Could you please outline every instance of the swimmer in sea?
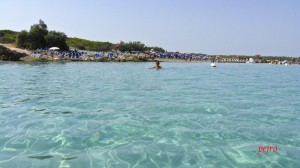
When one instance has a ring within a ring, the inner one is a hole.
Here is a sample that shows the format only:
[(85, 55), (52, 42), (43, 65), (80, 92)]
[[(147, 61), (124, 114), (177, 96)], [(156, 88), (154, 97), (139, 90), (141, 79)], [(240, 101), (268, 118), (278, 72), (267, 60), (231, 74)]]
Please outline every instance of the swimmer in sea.
[(161, 69), (163, 67), (160, 66), (160, 62), (156, 60), (155, 61), (156, 65), (154, 67), (148, 68), (151, 69)]

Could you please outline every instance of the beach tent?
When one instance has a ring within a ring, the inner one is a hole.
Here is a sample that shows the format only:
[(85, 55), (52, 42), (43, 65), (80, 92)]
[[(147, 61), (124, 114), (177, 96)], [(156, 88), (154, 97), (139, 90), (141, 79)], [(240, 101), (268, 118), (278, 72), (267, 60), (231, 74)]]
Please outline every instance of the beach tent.
[(53, 47), (49, 48), (49, 50), (59, 50), (61, 48), (56, 47)]

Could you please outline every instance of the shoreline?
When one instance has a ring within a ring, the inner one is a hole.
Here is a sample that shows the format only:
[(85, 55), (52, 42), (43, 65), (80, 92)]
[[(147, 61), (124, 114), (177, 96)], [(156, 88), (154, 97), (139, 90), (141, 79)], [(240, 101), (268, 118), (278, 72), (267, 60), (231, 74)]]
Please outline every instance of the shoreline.
[[(116, 58), (111, 58), (105, 57), (97, 59), (89, 58), (84, 58), (86, 59), (80, 58), (64, 59), (52, 57), (52, 58), (44, 54), (42, 58), (34, 58), (32, 55), (33, 51), (18, 48), (13, 45), (15, 44), (4, 44), (0, 43), (0, 46), (2, 46), (14, 52), (16, 52), (27, 56), (20, 57), (20, 59), (16, 61), (11, 61), (14, 62), (153, 62), (156, 60), (162, 62), (186, 63), (211, 63), (214, 58), (212, 57), (208, 59), (204, 60), (200, 60), (180, 59), (165, 58), (163, 59), (157, 58), (153, 59), (150, 55), (143, 54), (145, 55), (137, 55), (129, 54), (120, 56)], [(216, 63), (245, 63), (247, 62), (243, 61), (236, 59), (231, 59), (231, 61), (221, 59), (217, 58), (220, 60), (215, 60)], [(258, 62), (256, 63), (269, 64), (281, 64), (276, 60), (268, 60), (265, 62)], [(290, 62), (289, 60), (289, 64), (299, 64), (299, 62)], [(8, 60), (6, 60), (1, 60), (1, 62), (4, 62)], [(225, 58), (223, 59), (227, 59), (229, 58)]]

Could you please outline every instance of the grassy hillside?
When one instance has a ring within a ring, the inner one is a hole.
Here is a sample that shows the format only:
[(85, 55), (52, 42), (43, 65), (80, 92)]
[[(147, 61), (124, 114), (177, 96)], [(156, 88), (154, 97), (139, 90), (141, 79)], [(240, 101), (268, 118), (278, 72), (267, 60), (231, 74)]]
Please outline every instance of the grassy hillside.
[[(112, 43), (106, 42), (101, 42), (93, 41), (77, 38), (67, 38), (67, 45), (74, 48), (86, 50), (101, 51), (108, 51), (112, 49), (113, 45)], [(17, 36), (19, 32), (14, 31), (10, 30), (0, 30), (0, 43), (8, 44), (12, 44), (16, 42)]]
[[(116, 45), (109, 42), (92, 41), (78, 38), (74, 37), (70, 38), (71, 37), (67, 38), (66, 42), (69, 47), (78, 49), (82, 50), (99, 51), (109, 51), (114, 50)], [(127, 43), (121, 42), (121, 44), (117, 46), (119, 50), (130, 51), (150, 51), (148, 50), (153, 49), (156, 51), (163, 51), (165, 50), (159, 47), (149, 47), (140, 42), (129, 42)], [(11, 44), (16, 44), (16, 40), (19, 33), (19, 32), (8, 30), (0, 30), (0, 43)]]
[(9, 30), (0, 30), (0, 43), (15, 43), (18, 33), (18, 32), (13, 31)]
[(103, 42), (93, 41), (77, 38), (68, 38), (67, 40), (67, 44), (68, 46), (83, 50), (98, 51), (109, 51), (113, 48), (113, 44), (109, 42)]

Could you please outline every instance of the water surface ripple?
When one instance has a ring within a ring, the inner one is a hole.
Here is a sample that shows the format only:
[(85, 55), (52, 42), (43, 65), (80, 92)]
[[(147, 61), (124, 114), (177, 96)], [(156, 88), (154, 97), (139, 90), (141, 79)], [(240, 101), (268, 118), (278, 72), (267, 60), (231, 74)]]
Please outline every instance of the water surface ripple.
[[(81, 63), (0, 63), (0, 167), (28, 168), (85, 167), (99, 168), (104, 167), (120, 168), (129, 167), (147, 167), (151, 168), (160, 167), (198, 168), (217, 167), (255, 167), (259, 168), (272, 167), (300, 167), (300, 65), (287, 66), (258, 64), (218, 64), (216, 68), (210, 68), (209, 63), (162, 63), (163, 69), (158, 71), (148, 69), (153, 63)], [(280, 148), (275, 152), (257, 154), (258, 146), (267, 146), (276, 145)]]

